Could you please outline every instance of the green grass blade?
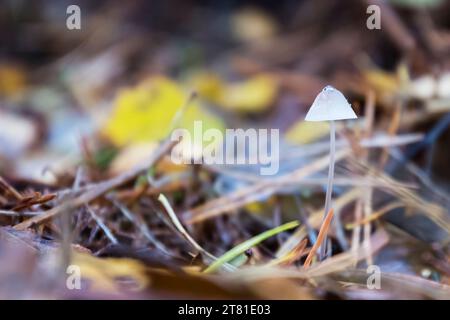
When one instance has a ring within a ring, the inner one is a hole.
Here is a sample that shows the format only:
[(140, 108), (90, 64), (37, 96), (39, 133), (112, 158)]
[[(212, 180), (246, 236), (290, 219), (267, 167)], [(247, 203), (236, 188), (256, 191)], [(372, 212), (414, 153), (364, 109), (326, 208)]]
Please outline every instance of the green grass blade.
[(287, 223), (266, 231), (247, 240), (241, 243), (228, 251), (220, 257), (210, 265), (202, 272), (206, 273), (210, 273), (214, 272), (220, 268), (223, 264), (228, 262), (234, 259), (241, 254), (265, 240), (277, 234), (296, 227), (299, 225), (299, 221), (292, 221)]

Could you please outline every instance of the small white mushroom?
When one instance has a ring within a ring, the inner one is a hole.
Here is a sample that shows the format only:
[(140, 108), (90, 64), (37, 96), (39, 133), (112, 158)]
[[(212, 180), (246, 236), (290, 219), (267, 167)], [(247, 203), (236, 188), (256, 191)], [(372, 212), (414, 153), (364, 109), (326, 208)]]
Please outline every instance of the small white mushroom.
[[(331, 207), (331, 201), (333, 185), (335, 157), (335, 125), (334, 121), (337, 120), (356, 119), (357, 117), (347, 100), (341, 92), (331, 86), (326, 86), (317, 96), (307, 114), (305, 118), (306, 121), (330, 121), (330, 160), (327, 185), (326, 194), (324, 218), (326, 217)], [(327, 240), (325, 236), (320, 251), (320, 259), (324, 259), (326, 252)]]
[(305, 118), (306, 121), (331, 121), (335, 120), (356, 119), (357, 117), (350, 105), (344, 96), (340, 91), (336, 89), (331, 86), (326, 86), (317, 96), (314, 101)]

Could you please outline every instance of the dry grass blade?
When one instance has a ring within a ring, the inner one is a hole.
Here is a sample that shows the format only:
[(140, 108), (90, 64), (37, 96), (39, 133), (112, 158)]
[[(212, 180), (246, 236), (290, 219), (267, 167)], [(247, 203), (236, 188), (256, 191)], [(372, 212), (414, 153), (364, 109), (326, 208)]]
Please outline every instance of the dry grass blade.
[[(288, 238), (278, 250), (276, 254), (277, 258), (283, 256), (287, 254), (295, 248), (307, 235), (305, 227), (300, 227)], [(352, 189), (335, 200), (333, 206), (336, 211), (340, 210), (346, 205), (354, 201), (359, 197), (361, 193), (359, 188)], [(321, 209), (314, 211), (310, 216), (308, 220), (310, 225), (315, 228), (318, 228), (322, 222), (323, 207)]]
[(333, 208), (331, 208), (325, 218), (319, 231), (318, 237), (316, 242), (311, 249), (306, 259), (304, 264), (304, 268), (308, 268), (311, 264), (313, 258), (317, 251), (320, 247), (323, 241), (326, 237), (327, 233), (331, 223), (332, 217), (333, 219), (334, 212)]
[(358, 221), (356, 221), (352, 223), (346, 224), (345, 228), (348, 230), (354, 229), (357, 225), (362, 225), (376, 220), (381, 217), (381, 216), (394, 209), (404, 207), (404, 204), (400, 202), (394, 202), (387, 205), (373, 213), (368, 217), (362, 219)]
[[(447, 213), (448, 211), (440, 205), (427, 200), (422, 197), (416, 192), (407, 188), (401, 187), (399, 186), (398, 188), (388, 189), (391, 194), (397, 196), (401, 202), (402, 202), (408, 207), (417, 210), (418, 213), (422, 213), (427, 216), (442, 228), (450, 235), (450, 220)], [(383, 180), (388, 184), (394, 183), (397, 181), (389, 175), (376, 169), (372, 166), (362, 161), (353, 161), (353, 164), (357, 166), (368, 173), (368, 175), (376, 176)]]
[(113, 244), (117, 244), (119, 243), (117, 239), (103, 221), (93, 210), (90, 206), (85, 206), (92, 217), (103, 231), (108, 238)]
[[(322, 277), (345, 270), (354, 265), (354, 263), (366, 258), (367, 253), (363, 248), (359, 248), (356, 252), (348, 251), (335, 255), (327, 259), (320, 263), (313, 264), (310, 268), (305, 269), (283, 268), (276, 266), (262, 265), (264, 266), (253, 266), (250, 268), (243, 268), (229, 274), (230, 277), (240, 279), (246, 279), (246, 281), (255, 281), (259, 279), (290, 278), (304, 279), (305, 280)], [(375, 253), (389, 242), (389, 237), (386, 231), (380, 228), (371, 237), (372, 246), (371, 249), (371, 254)]]
[(270, 261), (267, 265), (270, 266), (288, 266), (292, 264), (310, 251), (306, 250), (305, 251), (308, 241), (309, 240), (305, 238), (293, 249), (285, 255), (278, 258), (276, 258)]
[[(186, 240), (193, 248), (205, 256), (212, 261), (216, 261), (219, 259), (207, 251), (196, 242), (190, 235), (183, 226), (179, 220), (168, 200), (163, 194), (160, 194), (158, 199), (161, 203), (165, 209), (171, 221), (177, 230)], [(227, 270), (231, 271), (235, 269), (233, 266), (225, 262), (222, 266)]]
[[(446, 300), (450, 299), (450, 286), (448, 285), (429, 280), (415, 275), (405, 274), (397, 272), (381, 272), (380, 279), (382, 286), (381, 291), (387, 292), (387, 296), (383, 296), (387, 299), (439, 299)], [(355, 284), (361, 284), (366, 288), (367, 276), (367, 272), (363, 269), (352, 269), (333, 274), (328, 280), (343, 282), (343, 281)], [(361, 299), (356, 291), (350, 291), (348, 293), (344, 293), (349, 299)], [(340, 289), (339, 288), (335, 288), (336, 292)], [(379, 290), (368, 290), (373, 292)]]
[[(298, 169), (293, 172), (271, 180), (269, 181), (263, 181), (247, 187), (245, 187), (233, 193), (211, 201), (205, 204), (186, 212), (185, 215), (191, 217), (185, 223), (197, 223), (224, 213), (233, 211), (249, 203), (266, 198), (279, 190), (293, 181), (300, 180), (321, 170), (322, 170), (328, 166), (329, 156), (327, 155), (317, 160), (310, 164)], [(350, 149), (344, 149), (337, 152), (335, 156), (337, 162), (350, 155)]]

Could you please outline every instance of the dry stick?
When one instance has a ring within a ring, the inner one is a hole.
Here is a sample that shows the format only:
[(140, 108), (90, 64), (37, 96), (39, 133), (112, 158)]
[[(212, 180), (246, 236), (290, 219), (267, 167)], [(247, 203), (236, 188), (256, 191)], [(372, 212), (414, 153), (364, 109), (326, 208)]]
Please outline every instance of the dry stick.
[(170, 150), (179, 142), (177, 141), (166, 140), (151, 156), (148, 161), (116, 177), (110, 179), (104, 182), (98, 183), (96, 187), (91, 188), (74, 199), (51, 209), (38, 216), (34, 217), (14, 226), (15, 229), (20, 230), (24, 230), (31, 227), (33, 225), (42, 223), (59, 214), (64, 210), (68, 210), (76, 208), (82, 205), (86, 204), (102, 195), (110, 190), (118, 187), (136, 178), (140, 174), (156, 163)]
[(305, 261), (304, 266), (305, 269), (309, 267), (316, 252), (321, 245), (321, 244), (326, 238), (327, 232), (331, 223), (333, 216), (334, 211), (333, 208), (331, 208), (324, 220), (319, 231), (318, 237), (316, 242), (311, 249)]
[(11, 185), (2, 177), (0, 175), (0, 188), (5, 190), (6, 192), (11, 194), (12, 195), (19, 201), (23, 200), (23, 196)]
[(40, 214), (42, 213), (29, 211), (27, 212), (18, 212), (11, 210), (0, 210), (0, 215), (15, 216), (19, 216), (17, 217), (24, 216), (35, 216)]

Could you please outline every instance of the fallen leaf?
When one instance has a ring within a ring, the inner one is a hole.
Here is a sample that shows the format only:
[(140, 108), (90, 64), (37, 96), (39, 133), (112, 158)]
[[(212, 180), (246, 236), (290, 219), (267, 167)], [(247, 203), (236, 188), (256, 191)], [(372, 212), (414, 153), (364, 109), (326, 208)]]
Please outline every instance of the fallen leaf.
[(134, 281), (136, 285), (133, 289), (133, 291), (141, 291), (150, 284), (150, 279), (147, 275), (145, 265), (136, 260), (125, 258), (98, 258), (86, 253), (74, 252), (72, 259), (71, 264), (79, 267), (81, 272), (82, 277), (90, 282), (89, 290), (94, 290), (112, 293), (118, 293), (120, 289), (119, 284), (119, 280), (126, 278)]
[(274, 103), (278, 93), (278, 82), (275, 77), (267, 74), (259, 74), (242, 81), (227, 83), (214, 74), (208, 73), (200, 73), (193, 77), (191, 84), (199, 93), (203, 97), (215, 104), (225, 109), (234, 111), (245, 112), (260, 112), (266, 110)]
[[(104, 127), (102, 133), (114, 143), (118, 146), (128, 145), (133, 143), (158, 141), (168, 136), (174, 118), (178, 111), (186, 101), (188, 96), (176, 82), (162, 76), (157, 76), (149, 79), (132, 88), (122, 90), (118, 95), (115, 102), (115, 107), (112, 115)], [(208, 113), (196, 102), (191, 102), (180, 119), (180, 127), (184, 128), (193, 133), (194, 121), (202, 121), (203, 132), (210, 128), (215, 128), (223, 131), (224, 125), (220, 119)]]
[(26, 77), (24, 71), (19, 67), (12, 65), (0, 64), (0, 96), (12, 97), (17, 94), (21, 92), (25, 88), (26, 84)]
[(363, 73), (364, 78), (371, 88), (372, 88), (376, 91), (378, 95), (385, 97), (389, 97), (393, 95), (398, 91), (400, 86), (400, 82), (396, 74), (383, 71), (376, 69), (372, 70), (368, 70)]
[(233, 14), (231, 18), (231, 26), (233, 34), (236, 38), (244, 42), (255, 42), (267, 39), (273, 37), (277, 33), (278, 27), (274, 19), (269, 15), (260, 9), (252, 7), (248, 7), (240, 10)]
[(289, 128), (285, 135), (286, 140), (291, 143), (298, 144), (306, 144), (311, 143), (328, 135), (329, 133), (329, 126), (328, 122), (310, 122), (302, 120), (293, 125), (291, 128)]

